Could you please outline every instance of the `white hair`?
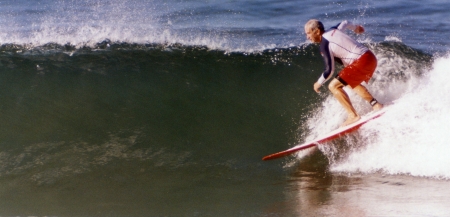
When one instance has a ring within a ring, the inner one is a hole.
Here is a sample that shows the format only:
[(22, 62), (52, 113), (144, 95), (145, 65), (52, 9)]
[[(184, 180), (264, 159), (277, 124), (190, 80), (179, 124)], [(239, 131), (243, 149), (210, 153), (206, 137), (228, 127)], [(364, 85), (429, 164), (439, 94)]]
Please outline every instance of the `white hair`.
[(324, 27), (321, 21), (314, 19), (312, 19), (308, 21), (305, 25), (305, 29), (313, 30), (318, 29), (322, 32), (325, 32)]

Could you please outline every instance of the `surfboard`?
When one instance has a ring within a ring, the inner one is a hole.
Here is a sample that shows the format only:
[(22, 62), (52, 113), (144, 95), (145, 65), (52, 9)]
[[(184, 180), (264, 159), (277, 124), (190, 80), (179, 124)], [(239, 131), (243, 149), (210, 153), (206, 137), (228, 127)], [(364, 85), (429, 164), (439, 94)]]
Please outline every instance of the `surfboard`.
[(270, 160), (287, 156), (296, 152), (313, 147), (317, 146), (319, 144), (336, 139), (344, 135), (352, 132), (358, 129), (363, 125), (371, 120), (375, 119), (379, 117), (385, 113), (387, 109), (386, 105), (384, 108), (378, 111), (374, 111), (367, 114), (361, 117), (361, 119), (356, 122), (351, 124), (344, 127), (341, 127), (327, 134), (313, 140), (295, 146), (289, 149), (283, 151), (268, 155), (262, 158), (262, 160)]

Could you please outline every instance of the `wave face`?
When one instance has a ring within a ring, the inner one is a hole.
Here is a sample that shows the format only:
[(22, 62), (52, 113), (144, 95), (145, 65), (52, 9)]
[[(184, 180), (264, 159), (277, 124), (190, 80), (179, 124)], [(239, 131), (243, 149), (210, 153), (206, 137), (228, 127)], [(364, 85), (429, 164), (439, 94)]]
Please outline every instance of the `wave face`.
[[(256, 54), (236, 53), (210, 50), (204, 47), (170, 46), (163, 45), (111, 44), (105, 42), (93, 48), (80, 48), (52, 45), (29, 49), (20, 46), (4, 45), (0, 50), (2, 93), (2, 122), (4, 127), (1, 133), (3, 152), (3, 168), (0, 174), (6, 176), (19, 172), (39, 183), (51, 182), (65, 176), (88, 172), (117, 160), (135, 160), (154, 163), (153, 168), (162, 165), (172, 168), (202, 164), (214, 164), (216, 158), (231, 159), (260, 158), (261, 153), (271, 153), (274, 149), (273, 144), (279, 144), (279, 149), (317, 136), (320, 132), (333, 130), (344, 120), (345, 114), (334, 98), (327, 94), (318, 95), (310, 88), (321, 72), (321, 61), (315, 45), (268, 50)], [(349, 147), (362, 145), (371, 154), (371, 147), (380, 152), (390, 153), (395, 147), (402, 149), (399, 140), (425, 148), (420, 140), (427, 117), (419, 114), (431, 109), (430, 118), (445, 117), (445, 100), (438, 100), (445, 91), (428, 96), (436, 87), (434, 79), (443, 80), (440, 69), (445, 68), (445, 56), (434, 62), (430, 56), (396, 42), (369, 44), (379, 60), (379, 66), (368, 87), (381, 102), (395, 102), (390, 111), (382, 118), (367, 125)], [(363, 164), (356, 159), (368, 159), (359, 149), (345, 158), (345, 164), (336, 159), (331, 168), (350, 172), (381, 170), (391, 173), (417, 174), (408, 168), (383, 167), (376, 161)], [(349, 91), (357, 110), (363, 113), (370, 111), (370, 106)], [(449, 177), (449, 174), (420, 174), (416, 175)], [(414, 106), (414, 112), (405, 112), (404, 106)], [(445, 125), (445, 118), (441, 118), (442, 122), (429, 124)], [(54, 165), (55, 158), (65, 163)], [(239, 162), (238, 165), (246, 165), (252, 162)], [(446, 140), (436, 133), (435, 138)], [(334, 159), (333, 154), (328, 157)]]

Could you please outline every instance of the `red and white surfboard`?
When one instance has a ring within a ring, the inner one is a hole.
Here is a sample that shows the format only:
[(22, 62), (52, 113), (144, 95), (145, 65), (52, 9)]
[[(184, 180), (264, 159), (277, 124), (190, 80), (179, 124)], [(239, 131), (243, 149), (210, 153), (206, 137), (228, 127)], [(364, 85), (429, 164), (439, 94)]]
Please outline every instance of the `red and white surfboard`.
[(270, 160), (286, 156), (305, 149), (310, 148), (322, 143), (338, 138), (344, 135), (352, 132), (360, 128), (364, 124), (371, 120), (375, 119), (379, 117), (386, 112), (387, 108), (385, 107), (378, 111), (372, 112), (364, 116), (358, 121), (354, 123), (344, 127), (339, 128), (333, 131), (314, 140), (301, 144), (295, 146), (291, 148), (284, 151), (279, 152), (263, 157), (262, 160)]

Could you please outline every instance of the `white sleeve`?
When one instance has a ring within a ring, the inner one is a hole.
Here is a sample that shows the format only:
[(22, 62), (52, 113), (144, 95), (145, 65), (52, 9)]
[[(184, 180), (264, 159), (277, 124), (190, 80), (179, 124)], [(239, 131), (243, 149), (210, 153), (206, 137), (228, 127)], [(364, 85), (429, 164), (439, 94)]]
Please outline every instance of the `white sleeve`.
[(354, 31), (358, 25), (356, 25), (351, 22), (347, 20), (345, 20), (341, 22), (338, 27), (338, 30), (342, 30), (347, 29)]

